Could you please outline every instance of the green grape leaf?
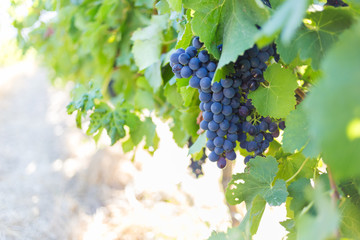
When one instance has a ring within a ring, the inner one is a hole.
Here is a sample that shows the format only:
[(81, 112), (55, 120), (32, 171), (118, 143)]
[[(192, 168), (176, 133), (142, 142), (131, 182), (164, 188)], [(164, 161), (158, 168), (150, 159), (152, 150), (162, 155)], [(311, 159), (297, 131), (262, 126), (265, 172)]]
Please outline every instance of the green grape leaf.
[(351, 26), (354, 20), (353, 14), (351, 10), (346, 8), (334, 8), (330, 7), (325, 9), (322, 11), (308, 13), (304, 21), (305, 24), (298, 30), (296, 35), (290, 46), (279, 47), (279, 52), (282, 57), (283, 54), (291, 56), (283, 60), (293, 60), (290, 57), (296, 57), (299, 52), (301, 60), (312, 59), (311, 64), (314, 69), (318, 69), (322, 59), (326, 53), (338, 39), (340, 34)]
[(342, 204), (340, 208), (341, 222), (340, 228), (341, 236), (345, 238), (354, 239), (360, 239), (360, 205), (354, 205), (351, 201), (350, 199), (346, 199), (346, 201)]
[(252, 235), (256, 234), (262, 216), (266, 206), (266, 202), (261, 196), (256, 196), (253, 201), (246, 214), (238, 227), (228, 229), (227, 233), (219, 233), (213, 232), (209, 239), (210, 240), (230, 240), (234, 239), (243, 240), (250, 240)]
[(183, 147), (187, 142), (190, 136), (189, 135), (185, 130), (182, 125), (181, 119), (180, 118), (181, 114), (179, 111), (175, 111), (173, 118), (174, 119), (173, 123), (170, 127), (170, 129), (173, 134), (173, 139), (174, 139), (176, 144), (180, 147)]
[(184, 29), (181, 30), (178, 36), (178, 38), (177, 43), (175, 48), (177, 49), (181, 48), (186, 49), (190, 44), (193, 36), (190, 19), (191, 19), (191, 14), (190, 16), (191, 10), (187, 10), (187, 16), (188, 22), (185, 24)]
[(291, 219), (288, 219), (279, 223), (288, 231), (288, 235), (287, 233), (286, 238), (288, 240), (297, 240), (296, 235), (295, 220)]
[[(360, 176), (360, 152), (355, 150), (359, 148), (360, 144), (360, 93), (359, 95), (360, 83), (359, 79), (360, 73), (360, 48), (353, 47), (360, 42), (360, 23), (357, 23), (354, 27), (346, 31), (341, 37), (338, 42), (326, 56), (322, 64), (323, 76), (316, 87), (313, 87), (311, 92), (304, 101), (309, 119), (310, 124), (310, 132), (316, 142), (321, 148), (323, 155), (324, 162), (330, 167), (335, 178), (350, 178), (353, 176)], [(341, 96), (341, 100), (333, 96), (335, 92), (337, 96)]]
[(153, 90), (153, 92), (155, 92), (159, 89), (162, 84), (161, 69), (161, 63), (162, 62), (158, 61), (154, 63), (145, 70), (145, 76)]
[(141, 109), (146, 108), (150, 110), (154, 109), (155, 105), (154, 99), (152, 94), (149, 92), (139, 89), (138, 89), (135, 94), (135, 107), (139, 109)]
[(301, 167), (304, 162), (305, 162), (305, 164), (297, 175), (295, 179), (303, 177), (308, 178), (314, 177), (313, 176), (317, 165), (317, 161), (315, 158), (311, 158), (307, 159), (306, 158), (301, 152), (299, 152), (292, 155), (287, 155), (284, 157), (280, 159), (279, 168), (279, 172), (277, 175), (278, 178), (286, 180), (293, 176)]
[(205, 146), (206, 144), (206, 134), (204, 133), (200, 135), (199, 136), (192, 146), (189, 149), (188, 155), (189, 155), (200, 152)]
[(185, 107), (189, 107), (194, 101), (194, 97), (197, 96), (197, 90), (189, 86), (184, 86), (180, 88), (180, 93), (183, 99), (183, 102)]
[(332, 203), (329, 195), (325, 193), (323, 188), (321, 184), (317, 184), (316, 189), (310, 191), (308, 198), (314, 201), (315, 212), (308, 212), (302, 215), (300, 215), (296, 223), (297, 231), (297, 240), (322, 239), (326, 239), (335, 234), (338, 228), (339, 224), (339, 215), (335, 207)]
[(242, 173), (234, 175), (228, 186), (226, 193), (226, 198), (229, 203), (233, 205), (238, 204), (244, 201), (250, 205), (254, 198), (258, 195), (262, 196), (270, 206), (278, 206), (285, 202), (288, 194), (286, 188), (286, 184), (284, 180), (278, 179), (272, 184), (276, 175), (278, 171), (278, 164), (275, 158), (271, 156), (265, 158), (258, 156), (249, 161), (249, 169), (250, 169), (248, 173)]
[(156, 133), (156, 125), (155, 125), (150, 117), (147, 117), (144, 121), (141, 126), (141, 130), (144, 134), (146, 138), (145, 142), (145, 146), (148, 147), (153, 147), (155, 151), (156, 150), (158, 146), (158, 141), (159, 141), (158, 137)]
[(183, 101), (182, 95), (177, 91), (177, 87), (175, 84), (171, 85), (168, 82), (165, 86), (164, 90), (164, 94), (168, 102), (170, 103), (178, 109), (181, 108), (184, 102)]
[(294, 36), (294, 35), (301, 24), (304, 17), (307, 9), (310, 4), (311, 0), (287, 0), (275, 11), (273, 15), (263, 26), (259, 35), (261, 46), (264, 46), (272, 42), (275, 37), (277, 33), (281, 32), (280, 38), (283, 42), (288, 44)]
[(307, 117), (306, 112), (303, 108), (303, 104), (297, 105), (297, 109), (290, 112), (286, 119), (286, 127), (284, 131), (283, 138), (282, 143), (283, 141), (283, 151), (290, 153), (294, 153), (303, 149), (302, 153), (308, 157), (316, 157), (319, 153), (318, 147), (311, 138), (309, 130), (309, 123)]
[(310, 180), (305, 178), (301, 178), (296, 181), (292, 182), (288, 187), (289, 197), (293, 198), (292, 199), (290, 203), (290, 208), (295, 214), (296, 215), (300, 214), (301, 210), (306, 206), (310, 203), (309, 202), (306, 197), (305, 193), (307, 188), (311, 188)]
[(255, 91), (250, 93), (248, 97), (252, 99), (253, 106), (254, 105), (261, 116), (270, 116), (276, 118), (284, 118), (295, 108), (296, 100), (294, 91), (297, 87), (296, 76), (288, 69), (282, 68), (280, 64), (273, 64), (265, 71), (264, 76), (265, 80), (269, 81), (269, 85), (265, 87), (260, 87)]
[(182, 4), (182, 0), (167, 0), (168, 3), (172, 10), (173, 9), (175, 11), (180, 12), (181, 10)]
[(186, 132), (191, 136), (197, 136), (197, 130), (199, 129), (199, 125), (196, 123), (196, 119), (200, 111), (198, 106), (194, 106), (192, 107), (191, 107), (187, 110), (183, 112), (182, 113), (180, 118), (183, 126)]
[(159, 14), (164, 15), (162, 14), (170, 13), (171, 10), (169, 5), (167, 1), (168, 0), (160, 0), (160, 1), (156, 3), (156, 7), (158, 10)]

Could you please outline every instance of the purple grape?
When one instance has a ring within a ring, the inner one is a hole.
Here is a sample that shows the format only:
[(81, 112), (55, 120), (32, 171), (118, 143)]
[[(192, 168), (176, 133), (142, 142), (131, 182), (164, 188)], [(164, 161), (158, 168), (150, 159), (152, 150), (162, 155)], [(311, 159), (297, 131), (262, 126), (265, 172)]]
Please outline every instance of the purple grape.
[(225, 139), (222, 137), (216, 137), (214, 140), (214, 145), (217, 147), (222, 147), (224, 143)]
[(228, 120), (225, 120), (221, 122), (220, 125), (220, 129), (222, 129), (224, 131), (228, 130), (230, 126), (230, 124)]
[(214, 114), (218, 114), (222, 111), (222, 107), (223, 108), (221, 103), (217, 102), (214, 102), (211, 106), (211, 110)]
[(221, 169), (225, 168), (226, 164), (226, 159), (222, 157), (221, 156), (217, 162), (217, 166)]
[(215, 132), (216, 131), (219, 129), (219, 124), (214, 121), (210, 121), (208, 124), (208, 129)]
[(200, 79), (198, 77), (194, 76), (189, 80), (189, 84), (192, 88), (196, 88), (199, 89), (200, 87)]
[(225, 159), (231, 160), (235, 160), (236, 158), (236, 153), (232, 150), (233, 151), (226, 152), (225, 157), (227, 158)]
[(215, 122), (221, 124), (219, 123), (223, 122), (224, 118), (224, 115), (220, 113), (218, 114), (213, 115), (213, 119)]
[(206, 132), (206, 135), (207, 139), (211, 139), (211, 140), (215, 139), (216, 136), (217, 138), (217, 133), (209, 130)]
[(218, 155), (213, 151), (209, 154), (208, 158), (210, 161), (215, 162), (219, 160), (220, 156)]
[(203, 119), (200, 123), (200, 128), (204, 130), (208, 130), (208, 123), (210, 123), (204, 120)]
[(184, 66), (181, 70), (180, 75), (181, 73), (182, 78), (189, 78), (192, 74), (193, 72), (192, 71), (188, 66)]
[(221, 147), (216, 147), (215, 146), (214, 151), (217, 155), (221, 155), (224, 151), (225, 150)]
[(197, 49), (193, 46), (188, 46), (190, 47), (186, 48), (185, 52), (190, 55), (191, 58), (195, 57), (195, 56), (197, 53)]
[(192, 39), (192, 44), (195, 48), (199, 49), (204, 45), (202, 44), (204, 43), (200, 42), (199, 37), (194, 37), (193, 41)]
[(230, 88), (233, 84), (233, 80), (229, 78), (225, 78), (227, 79), (221, 79), (220, 82), (223, 88)]
[(205, 121), (210, 122), (212, 119), (213, 121), (213, 113), (209, 111), (204, 111), (202, 114), (204, 120), (207, 120)]
[(182, 64), (183, 65), (187, 65), (189, 62), (191, 57), (190, 55), (186, 53), (183, 53), (179, 55), (178, 62)]
[(199, 59), (197, 58), (192, 58), (191, 60), (190, 58), (189, 64), (188, 64), (190, 68), (190, 69), (194, 70), (198, 70), (201, 66), (201, 63)]
[(222, 87), (220, 83), (218, 82), (214, 82), (211, 88), (211, 90), (215, 93), (221, 92), (222, 94)]
[(208, 102), (210, 101), (212, 96), (211, 95), (210, 93), (201, 92), (199, 96), (199, 100), (203, 102)]

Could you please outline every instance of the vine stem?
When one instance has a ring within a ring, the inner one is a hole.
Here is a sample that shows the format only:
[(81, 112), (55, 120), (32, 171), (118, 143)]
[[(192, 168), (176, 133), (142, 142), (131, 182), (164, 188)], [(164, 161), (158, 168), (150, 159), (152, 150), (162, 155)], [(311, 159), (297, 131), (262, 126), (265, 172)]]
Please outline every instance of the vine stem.
[(286, 180), (286, 184), (287, 183), (294, 179), (301, 171), (305, 165), (306, 163), (309, 159), (310, 158), (306, 158), (300, 167), (295, 174), (288, 179)]
[(329, 179), (330, 185), (330, 186), (333, 190), (333, 194), (332, 192), (331, 196), (333, 200), (335, 204), (340, 198), (339, 192), (338, 192), (336, 184), (331, 171), (328, 165), (327, 167), (327, 171)]

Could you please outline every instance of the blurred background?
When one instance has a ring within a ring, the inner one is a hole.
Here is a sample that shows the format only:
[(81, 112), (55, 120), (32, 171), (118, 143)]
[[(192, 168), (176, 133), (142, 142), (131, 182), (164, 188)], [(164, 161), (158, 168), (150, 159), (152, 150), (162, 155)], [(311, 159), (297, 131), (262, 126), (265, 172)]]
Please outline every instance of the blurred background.
[[(70, 96), (75, 82), (52, 78), (54, 71), (43, 66), (36, 50), (30, 47), (24, 56), (16, 40), (18, 31), (12, 26), (14, 14), (9, 15), (10, 0), (0, 0), (0, 198), (0, 239), (8, 240), (17, 239), (27, 240), (42, 239), (82, 239), (86, 240), (135, 239), (207, 239), (213, 231), (226, 231), (228, 227), (236, 226), (246, 212), (245, 206), (230, 207), (225, 203), (224, 190), (232, 172), (242, 172), (244, 167), (242, 156), (238, 157), (237, 163), (227, 167), (224, 171), (217, 168), (216, 164), (206, 163), (201, 167), (204, 175), (197, 178), (189, 166), (188, 147), (180, 148), (174, 141), (167, 122), (153, 118), (160, 141), (158, 149), (152, 154), (140, 148), (128, 153), (124, 153), (120, 144), (110, 145), (110, 139), (104, 134), (97, 143), (82, 130), (76, 127), (75, 116), (67, 114), (66, 107), (71, 100)], [(257, 235), (254, 239), (281, 239), (285, 234), (285, 230), (278, 222), (285, 219), (284, 205), (279, 207), (267, 207)], [(16, 8), (16, 16), (26, 15), (33, 1), (22, 1), (22, 7)], [(55, 13), (49, 13), (44, 18), (53, 18)], [(54, 59), (53, 61), (66, 61), (66, 59)]]

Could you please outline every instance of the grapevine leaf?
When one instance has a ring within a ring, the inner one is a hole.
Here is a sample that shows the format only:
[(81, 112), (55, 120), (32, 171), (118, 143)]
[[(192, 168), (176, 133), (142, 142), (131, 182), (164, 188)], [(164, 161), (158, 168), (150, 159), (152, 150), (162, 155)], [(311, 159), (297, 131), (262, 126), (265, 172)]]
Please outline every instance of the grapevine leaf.
[(258, 156), (250, 160), (249, 165), (250, 169), (248, 173), (242, 173), (234, 175), (228, 186), (226, 193), (226, 198), (229, 203), (233, 205), (238, 204), (244, 201), (250, 205), (254, 198), (258, 195), (262, 196), (270, 206), (278, 206), (285, 201), (288, 194), (286, 190), (286, 186), (285, 181), (279, 179), (275, 181), (274, 185), (272, 185), (277, 172), (278, 172), (278, 164), (275, 158), (271, 156), (265, 158)]
[(304, 166), (303, 166), (301, 170), (298, 174), (295, 179), (298, 178), (304, 177), (309, 178), (313, 177), (314, 172), (314, 168), (315, 170), (317, 164), (317, 160), (315, 158), (309, 159), (306, 160), (305, 156), (301, 153), (299, 152), (292, 155), (288, 155), (285, 157), (281, 158), (279, 166), (279, 172), (277, 175), (278, 178), (284, 179), (286, 180), (293, 176), (300, 168), (304, 162), (305, 160), (306, 162)]
[(275, 37), (277, 33), (281, 31), (281, 39), (283, 42), (288, 44), (291, 40), (296, 32), (297, 29), (300, 25), (302, 21), (307, 9), (310, 4), (311, 0), (287, 0), (280, 6), (273, 15), (270, 20), (265, 23), (259, 35), (261, 39), (261, 45), (266, 45), (272, 42)]
[(190, 106), (193, 102), (194, 101), (194, 97), (196, 94), (197, 90), (189, 86), (184, 86), (180, 88), (180, 93), (183, 99), (184, 105), (186, 107)]
[(139, 89), (138, 89), (135, 95), (135, 107), (139, 109), (146, 108), (150, 110), (154, 109), (155, 105), (153, 95), (149, 92)]
[(310, 203), (309, 202), (306, 197), (305, 193), (306, 189), (310, 188), (311, 187), (310, 180), (305, 178), (300, 178), (300, 179), (296, 181), (291, 183), (288, 187), (289, 197), (293, 198), (292, 199), (290, 204), (290, 208), (295, 214), (296, 215), (300, 214), (301, 210), (306, 206)]
[(296, 100), (294, 91), (297, 87), (296, 76), (288, 69), (282, 68), (280, 64), (273, 64), (266, 70), (264, 74), (264, 78), (269, 82), (269, 86), (265, 87), (259, 87), (259, 89), (249, 94), (249, 96), (252, 100), (253, 105), (255, 106), (260, 115), (267, 116), (271, 116), (275, 118), (284, 118), (295, 108)]
[(178, 93), (177, 88), (178, 87), (174, 84), (175, 85), (170, 85), (168, 82), (165, 86), (164, 90), (164, 94), (168, 102), (170, 103), (178, 109), (182, 107), (183, 103), (183, 99), (180, 93)]
[[(360, 143), (360, 133), (359, 129), (360, 123), (360, 93), (359, 95), (360, 83), (359, 79), (360, 73), (360, 48), (352, 47), (360, 42), (360, 23), (348, 30), (343, 34), (338, 42), (327, 55), (322, 65), (324, 74), (318, 85), (312, 89), (312, 91), (305, 100), (310, 123), (310, 132), (323, 152), (323, 158), (325, 162), (332, 170), (333, 175), (338, 178), (348, 178), (354, 176), (360, 176), (360, 152), (353, 149), (359, 149)], [(337, 96), (341, 96), (341, 100), (333, 96), (335, 92)], [(343, 163), (346, 159), (346, 164)]]
[(283, 138), (283, 151), (290, 153), (294, 153), (303, 149), (302, 153), (308, 157), (316, 157), (319, 153), (317, 147), (312, 139), (311, 139), (309, 131), (309, 125), (305, 110), (303, 108), (302, 104), (290, 113), (286, 119), (286, 127), (284, 131)]
[(279, 223), (288, 231), (288, 235), (287, 233), (286, 238), (288, 240), (294, 240), (298, 239), (296, 237), (296, 235), (295, 220), (291, 219), (288, 219), (282, 222)]
[(191, 10), (187, 10), (187, 17), (188, 21), (185, 25), (184, 29), (181, 31), (180, 32), (178, 36), (178, 40), (175, 48), (177, 49), (180, 48), (186, 49), (190, 44), (193, 36), (190, 19), (191, 19), (191, 14), (190, 16)]
[(156, 2), (156, 7), (158, 10), (159, 14), (163, 14), (170, 13), (170, 7), (167, 1), (168, 0), (160, 0), (157, 4)]
[(351, 26), (354, 20), (352, 11), (350, 9), (342, 8), (335, 8), (329, 7), (322, 11), (309, 13), (306, 17), (305, 23), (298, 31), (293, 41), (290, 46), (279, 46), (279, 51), (280, 55), (291, 56), (284, 59), (288, 64), (292, 57), (296, 57), (299, 51), (301, 60), (305, 60), (310, 58), (312, 59), (311, 64), (314, 69), (318, 69), (322, 58), (323, 58), (326, 53), (338, 39), (339, 35), (345, 30)]
[(167, 0), (168, 3), (172, 10), (173, 9), (175, 11), (180, 12), (181, 10), (182, 4), (182, 0)]
[(339, 218), (338, 213), (335, 207), (332, 203), (329, 195), (325, 194), (321, 184), (318, 184), (316, 189), (315, 189), (310, 192), (308, 197), (314, 201), (315, 212), (308, 212), (302, 215), (298, 218), (297, 225), (297, 240), (320, 239), (326, 239), (335, 233), (338, 227), (339, 223)]
[(198, 124), (196, 123), (196, 119), (199, 113), (199, 108), (196, 106), (192, 107), (190, 107), (187, 111), (183, 112), (180, 118), (182, 122), (182, 124), (185, 130), (189, 135), (193, 136), (197, 136), (197, 131), (199, 128)]
[(148, 81), (154, 92), (156, 92), (162, 84), (161, 69), (160, 64), (161, 66), (161, 62), (159, 61), (158, 61), (154, 63), (145, 70), (145, 76)]
[(340, 206), (341, 224), (340, 229), (342, 237), (352, 239), (360, 239), (360, 210), (359, 205), (355, 205), (349, 200), (351, 199), (348, 199)]
[(146, 138), (145, 143), (146, 147), (152, 147), (155, 149), (157, 149), (158, 143), (158, 137), (156, 133), (156, 126), (151, 119), (152, 118), (147, 117), (141, 126), (141, 131), (143, 131)]
[(179, 111), (175, 111), (174, 117), (173, 115), (174, 120), (173, 124), (170, 129), (172, 131), (173, 135), (173, 139), (174, 139), (176, 144), (180, 147), (183, 147), (186, 143), (189, 138), (189, 135), (185, 130), (182, 125), (182, 123), (180, 119), (181, 114)]
[(189, 155), (200, 152), (205, 146), (206, 142), (206, 136), (204, 132), (203, 134), (199, 135), (199, 136), (192, 146), (190, 148), (188, 154)]

